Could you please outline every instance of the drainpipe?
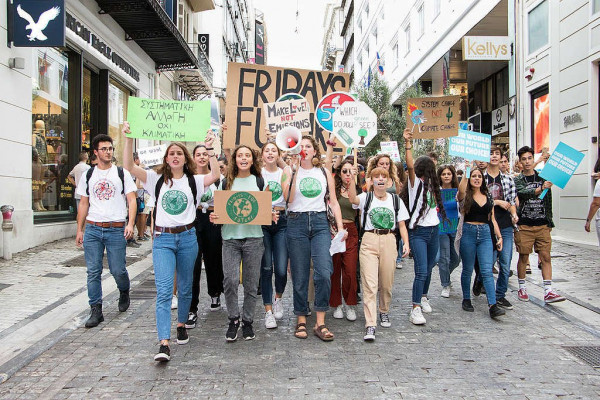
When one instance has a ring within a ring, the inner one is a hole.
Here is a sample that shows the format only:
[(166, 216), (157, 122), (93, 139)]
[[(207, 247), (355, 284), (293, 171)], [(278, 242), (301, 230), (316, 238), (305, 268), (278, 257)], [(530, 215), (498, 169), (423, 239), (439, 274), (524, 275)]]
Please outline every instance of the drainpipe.
[(2, 213), (3, 220), (2, 224), (3, 238), (3, 258), (6, 260), (12, 260), (11, 242), (11, 238), (14, 225), (12, 219), (12, 214), (14, 210), (14, 207), (10, 205), (2, 205), (0, 209)]

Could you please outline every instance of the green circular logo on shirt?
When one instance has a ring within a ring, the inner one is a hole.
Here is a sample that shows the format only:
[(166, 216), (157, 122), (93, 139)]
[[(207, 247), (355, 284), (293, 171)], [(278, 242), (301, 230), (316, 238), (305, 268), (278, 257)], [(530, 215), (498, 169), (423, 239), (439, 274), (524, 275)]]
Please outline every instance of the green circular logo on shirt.
[(258, 202), (254, 196), (246, 192), (241, 192), (231, 195), (226, 204), (226, 211), (230, 219), (236, 223), (241, 224), (245, 224), (251, 222), (257, 217), (259, 208), (258, 206)]
[(268, 184), (270, 191), (271, 189), (272, 197), (272, 201), (274, 201), (280, 198), (282, 194), (282, 189), (281, 185), (277, 182), (273, 181), (269, 181)]
[(213, 198), (213, 193), (210, 187), (209, 187), (206, 192), (202, 195), (200, 201), (204, 203), (208, 202), (209, 201)]
[(322, 188), (321, 182), (314, 178), (310, 177), (306, 177), (301, 180), (299, 186), (300, 191), (304, 197), (309, 198), (314, 198), (320, 195)]
[(369, 210), (369, 216), (374, 229), (392, 229), (394, 226), (394, 213), (389, 209), (385, 207), (377, 207)]
[(427, 202), (430, 208), (435, 208), (437, 207), (437, 203), (434, 197), (431, 192), (427, 192), (426, 198), (427, 196)]
[(178, 215), (183, 213), (187, 209), (188, 200), (187, 196), (182, 191), (176, 190), (169, 190), (163, 195), (162, 200), (162, 207), (168, 214), (173, 215)]

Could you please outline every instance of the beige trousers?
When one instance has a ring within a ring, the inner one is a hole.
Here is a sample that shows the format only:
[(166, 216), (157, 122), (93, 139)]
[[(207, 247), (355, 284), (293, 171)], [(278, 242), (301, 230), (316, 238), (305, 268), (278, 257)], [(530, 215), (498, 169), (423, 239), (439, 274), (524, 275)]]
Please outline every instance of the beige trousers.
[(388, 313), (390, 306), (392, 296), (391, 292), (394, 280), (395, 267), (395, 263), (397, 256), (396, 239), (394, 234), (378, 235), (374, 233), (365, 232), (363, 236), (359, 254), (364, 311), (366, 322), (365, 326), (377, 326), (377, 293), (379, 290), (379, 312)]

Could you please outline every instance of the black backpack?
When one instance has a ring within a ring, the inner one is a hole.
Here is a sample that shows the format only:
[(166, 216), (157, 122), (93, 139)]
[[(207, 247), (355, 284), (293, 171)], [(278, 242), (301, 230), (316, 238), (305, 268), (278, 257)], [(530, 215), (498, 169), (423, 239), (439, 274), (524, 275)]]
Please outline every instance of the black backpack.
[[(262, 191), (264, 190), (265, 182), (263, 177), (261, 176), (254, 175), (256, 179), (256, 183), (260, 191)], [(222, 178), (220, 186), (221, 186), (221, 190), (228, 190), (227, 185), (227, 178)]]
[[(362, 237), (364, 233), (364, 229), (366, 222), (366, 220), (369, 210), (371, 204), (374, 196), (374, 192), (370, 191), (366, 194), (365, 206), (363, 210), (362, 220), (362, 224), (360, 228), (360, 232), (359, 237)], [(398, 224), (397, 219), (400, 207), (400, 200), (399, 196), (395, 194), (391, 194), (393, 201), (394, 208), (395, 214), (395, 219), (394, 219), (396, 226), (396, 231), (398, 228)]]
[[(89, 182), (92, 176), (93, 172), (95, 168), (95, 164), (87, 171), (86, 176), (86, 193), (89, 198)], [(124, 194), (124, 172), (122, 167), (117, 166), (118, 175), (121, 181), (122, 185), (122, 189), (121, 194)]]

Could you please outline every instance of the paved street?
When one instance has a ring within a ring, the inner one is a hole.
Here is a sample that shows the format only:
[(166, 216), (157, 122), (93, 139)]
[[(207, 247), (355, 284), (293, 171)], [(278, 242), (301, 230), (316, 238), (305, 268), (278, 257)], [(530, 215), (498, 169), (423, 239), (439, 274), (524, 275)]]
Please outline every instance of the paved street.
[[(600, 372), (567, 351), (563, 346), (600, 346), (599, 302), (597, 297), (600, 287), (596, 265), (597, 249), (556, 243), (554, 254), (556, 289), (569, 296), (569, 301), (550, 307), (541, 304), (541, 275), (532, 256), (533, 274), (528, 277), (532, 303), (518, 302), (515, 291), (508, 295), (516, 307), (499, 321), (492, 321), (487, 314), (484, 296), (474, 299), (475, 313), (464, 313), (460, 307), (459, 269), (452, 275), (453, 291), (450, 299), (439, 298), (439, 278), (435, 269), (430, 296), (434, 310), (424, 327), (416, 327), (408, 322), (412, 269), (410, 260), (397, 274), (391, 315), (393, 326), (388, 329), (378, 328), (376, 343), (364, 343), (362, 309), (356, 322), (328, 318), (328, 324), (336, 335), (334, 343), (323, 343), (311, 334), (307, 341), (292, 337), (294, 321), (291, 310), (291, 285), (285, 295), (286, 313), (277, 330), (265, 331), (261, 308), (256, 311), (256, 340), (227, 344), (224, 338), (227, 322), (225, 310), (211, 313), (203, 275), (199, 328), (190, 331), (190, 343), (185, 345), (172, 344), (172, 361), (160, 366), (152, 360), (157, 347), (154, 314), (153, 279), (150, 259), (142, 256), (148, 253), (149, 243), (128, 253), (132, 262), (129, 268), (134, 284), (131, 307), (125, 314), (117, 311), (112, 277), (104, 280), (105, 293), (113, 285), (105, 306), (105, 322), (95, 329), (86, 329), (81, 326), (86, 315), (85, 268), (65, 267), (64, 262), (82, 255), (68, 240), (57, 242), (17, 255), (12, 262), (0, 261), (0, 301), (3, 305), (0, 338), (15, 344), (11, 347), (2, 344), (0, 372), (11, 377), (0, 385), (0, 399), (51, 398), (299, 398), (513, 398), (517, 399), (596, 398), (600, 397)], [(66, 322), (41, 325), (38, 341), (31, 338), (38, 331), (26, 328), (56, 310)], [(57, 260), (57, 247), (64, 251), (65, 260)], [(66, 275), (60, 278), (43, 277), (49, 273)], [(13, 351), (22, 351), (18, 357), (9, 358)], [(513, 276), (510, 283), (513, 291), (517, 282)], [(65, 306), (80, 297), (84, 300)]]

